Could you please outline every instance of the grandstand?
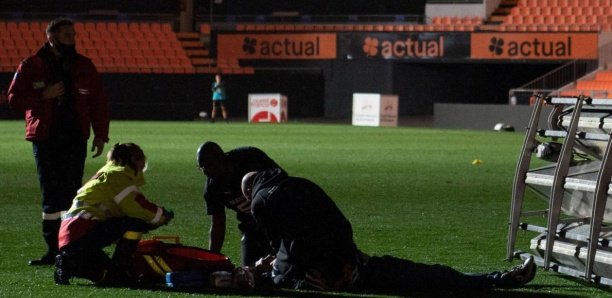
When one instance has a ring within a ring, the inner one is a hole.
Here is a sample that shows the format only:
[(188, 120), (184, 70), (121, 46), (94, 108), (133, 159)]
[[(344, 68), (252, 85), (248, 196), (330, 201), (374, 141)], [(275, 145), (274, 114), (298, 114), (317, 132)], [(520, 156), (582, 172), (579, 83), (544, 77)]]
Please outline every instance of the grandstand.
[[(58, 1), (53, 5), (41, 0), (24, 5), (19, 1), (4, 1), (0, 11), (0, 88), (5, 90), (16, 67), (22, 59), (34, 53), (46, 39), (43, 33), (47, 20), (64, 14), (76, 20), (77, 50), (92, 59), (107, 81), (114, 117), (144, 119), (193, 119), (196, 112), (207, 107), (208, 86), (214, 73), (223, 73), (229, 76), (229, 96), (237, 100), (230, 103), (235, 116), (246, 115), (246, 94), (254, 92), (279, 92), (289, 95), (292, 118), (312, 117), (344, 120), (350, 118), (350, 99), (353, 92), (366, 92), (399, 94), (400, 117), (432, 114), (437, 103), (507, 104), (510, 96), (538, 91), (555, 92), (566, 95), (583, 94), (611, 98), (612, 83), (608, 42), (612, 41), (612, 15), (610, 0), (493, 0), (381, 1), (364, 14), (365, 1), (356, 1), (350, 6), (311, 0), (308, 4), (262, 1), (231, 1), (208, 3), (188, 1), (180, 5), (171, 1), (108, 1), (97, 3)], [(540, 77), (572, 64), (576, 66), (571, 77), (555, 79), (555, 86), (541, 86)], [(134, 115), (126, 111), (135, 108), (144, 112)], [(519, 95), (518, 104), (529, 103)], [(15, 117), (5, 110), (2, 116)], [(598, 53), (598, 49), (607, 49), (608, 53)]]

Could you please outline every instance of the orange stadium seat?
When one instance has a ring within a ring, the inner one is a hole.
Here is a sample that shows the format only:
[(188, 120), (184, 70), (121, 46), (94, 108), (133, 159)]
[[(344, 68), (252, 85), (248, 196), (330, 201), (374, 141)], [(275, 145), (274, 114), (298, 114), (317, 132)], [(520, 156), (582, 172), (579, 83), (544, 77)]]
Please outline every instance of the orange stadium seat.
[(109, 51), (108, 49), (86, 49), (85, 51), (85, 55), (92, 59), (99, 57), (106, 56), (110, 56)]
[(129, 31), (128, 27), (128, 23), (127, 23), (122, 22), (117, 24), (117, 28), (119, 32), (124, 32)]
[[(152, 22), (141, 22), (82, 21), (74, 23), (77, 31), (77, 47), (79, 51), (91, 58), (101, 72), (152, 72), (193, 73), (194, 69), (186, 52), (182, 47), (174, 32), (170, 23)], [(28, 22), (0, 21), (0, 55), (5, 63), (11, 63), (13, 58), (17, 61), (36, 52), (45, 40), (46, 22)], [(289, 30), (285, 25), (274, 26), (275, 31)], [(237, 60), (230, 66), (239, 68)], [(203, 25), (202, 29), (205, 33), (207, 27)], [(147, 59), (142, 57), (150, 57), (155, 59)], [(11, 70), (15, 67), (11, 64)]]
[(162, 23), (161, 26), (161, 31), (170, 32), (172, 32), (172, 28), (171, 24), (167, 23)]
[(200, 33), (208, 35), (211, 33), (211, 28), (209, 24), (201, 24), (199, 29), (200, 31)]
[(154, 22), (149, 25), (149, 27), (150, 31), (155, 32), (159, 32), (163, 31), (161, 29), (161, 24), (156, 22)]
[(139, 23), (135, 22), (131, 22), (129, 23), (128, 24), (128, 30), (132, 32), (136, 32), (140, 31), (140, 28)]
[(601, 71), (596, 74), (595, 80), (600, 81), (612, 81), (612, 71)]
[(89, 32), (96, 31), (96, 24), (93, 22), (86, 22), (85, 21), (84, 26), (85, 31)]

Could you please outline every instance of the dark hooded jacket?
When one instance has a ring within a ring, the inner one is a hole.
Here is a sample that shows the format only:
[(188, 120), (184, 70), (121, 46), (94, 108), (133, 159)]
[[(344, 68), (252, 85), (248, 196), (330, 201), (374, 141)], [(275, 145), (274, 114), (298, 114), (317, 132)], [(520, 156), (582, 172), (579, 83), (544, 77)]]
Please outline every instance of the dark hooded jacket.
[(287, 288), (306, 289), (312, 288), (321, 289), (321, 280), (325, 284), (330, 285), (346, 278), (347, 270), (354, 266), (357, 249), (353, 241), (351, 225), (328, 195), (316, 184), (303, 178), (291, 177), (278, 168), (257, 173), (254, 180), (251, 210), (257, 223), (267, 234), (277, 252), (276, 261), (272, 274), (274, 283)]

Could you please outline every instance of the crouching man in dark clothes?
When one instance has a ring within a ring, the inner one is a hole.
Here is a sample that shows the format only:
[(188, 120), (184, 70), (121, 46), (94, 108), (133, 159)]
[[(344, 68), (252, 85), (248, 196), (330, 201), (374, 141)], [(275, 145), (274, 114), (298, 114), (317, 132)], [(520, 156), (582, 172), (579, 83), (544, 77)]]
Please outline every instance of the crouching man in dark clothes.
[(373, 292), (428, 290), (481, 290), (497, 288), (517, 288), (523, 286), (535, 277), (536, 267), (532, 256), (522, 264), (508, 271), (477, 274), (468, 274), (459, 272), (447, 266), (422, 264), (390, 256), (369, 256), (358, 250), (353, 240), (351, 224), (328, 195), (316, 184), (306, 179), (289, 176), (280, 169), (258, 172), (250, 172), (243, 177), (242, 188), (244, 195), (251, 203), (251, 211), (256, 221), (268, 235), (277, 252), (269, 274), (274, 284), (286, 288), (334, 291)]

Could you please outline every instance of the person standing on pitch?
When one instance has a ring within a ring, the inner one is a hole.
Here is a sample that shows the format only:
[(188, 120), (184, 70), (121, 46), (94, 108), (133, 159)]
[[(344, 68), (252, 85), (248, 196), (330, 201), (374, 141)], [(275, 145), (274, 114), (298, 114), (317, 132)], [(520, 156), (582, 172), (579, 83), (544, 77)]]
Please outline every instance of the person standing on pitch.
[(225, 104), (226, 96), (225, 87), (225, 83), (222, 79), (221, 74), (215, 74), (215, 80), (212, 84), (212, 105), (211, 118), (211, 122), (214, 123), (217, 112), (220, 106), (223, 119), (227, 122), (228, 121), (227, 116), (228, 118), (227, 110)]
[(246, 266), (251, 266), (260, 258), (271, 253), (270, 246), (264, 235), (257, 229), (251, 216), (250, 205), (242, 195), (241, 186), (242, 177), (247, 173), (253, 171), (259, 171), (271, 168), (281, 168), (260, 149), (253, 147), (239, 147), (224, 153), (219, 145), (209, 141), (200, 145), (197, 151), (197, 159), (198, 167), (207, 177), (204, 192), (207, 214), (211, 216), (211, 222), (209, 238), (209, 250), (220, 254), (225, 239), (226, 229), (226, 218), (225, 207), (236, 212), (239, 223), (238, 227), (242, 233), (241, 244), (241, 265)]
[(16, 72), (8, 92), (8, 102), (13, 109), (25, 112), (26, 128), (26, 140), (31, 141), (33, 145), (33, 154), (36, 162), (42, 196), (42, 233), (48, 247), (47, 251), (40, 259), (30, 260), (29, 265), (44, 265), (53, 264), (58, 250), (58, 234), (61, 214), (70, 207), (71, 201), (81, 185), (87, 152), (87, 141), (90, 136), (90, 129), (93, 129), (94, 137), (91, 150), (94, 157), (100, 156), (108, 140), (109, 126), (109, 112), (107, 100), (100, 76), (90, 59), (77, 53), (75, 47), (75, 32), (73, 20), (65, 18), (58, 18), (50, 22), (46, 29), (47, 41), (36, 54), (22, 61)]
[(283, 171), (275, 168), (266, 171), (249, 173), (244, 176), (241, 186), (245, 197), (251, 204), (251, 211), (257, 224), (263, 228), (271, 243), (276, 244), (276, 257), (266, 280), (272, 279), (273, 283), (283, 288), (331, 291), (350, 291), (374, 293), (397, 292), (405, 294), (415, 290), (483, 290), (495, 288), (515, 288), (523, 286), (534, 278), (537, 269), (532, 256), (521, 265), (508, 271), (477, 274), (465, 274), (447, 266), (437, 264), (433, 265), (422, 264), (390, 256), (370, 256), (361, 252), (354, 243), (351, 224), (332, 200), (318, 185), (307, 179), (289, 176)]

